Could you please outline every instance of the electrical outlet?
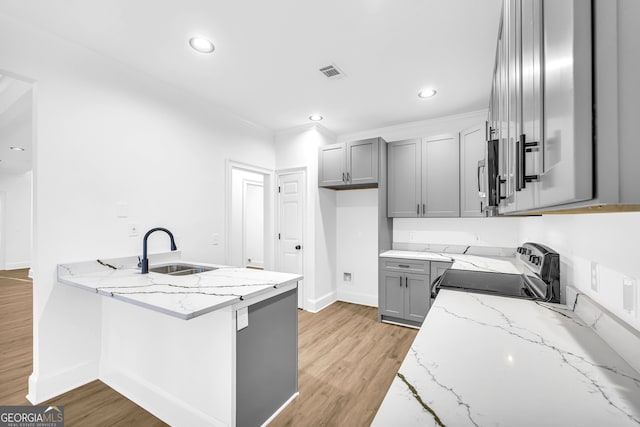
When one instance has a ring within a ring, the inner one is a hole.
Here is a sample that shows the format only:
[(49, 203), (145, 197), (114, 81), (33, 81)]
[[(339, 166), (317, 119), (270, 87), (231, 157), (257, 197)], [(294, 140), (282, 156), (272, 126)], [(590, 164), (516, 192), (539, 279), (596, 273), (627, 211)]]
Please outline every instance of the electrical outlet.
[(216, 246), (219, 245), (219, 234), (217, 233), (213, 233), (211, 237), (211, 244)]
[(138, 224), (129, 224), (128, 229), (128, 233), (129, 237), (137, 237), (139, 234), (139, 229), (137, 225)]
[(623, 278), (622, 294), (623, 300), (623, 309), (628, 313), (633, 315), (636, 310), (636, 280), (629, 278)]
[(416, 232), (410, 231), (409, 234), (409, 242), (415, 242), (416, 240)]
[(599, 272), (598, 265), (597, 263), (592, 261), (591, 264), (591, 289), (596, 292), (598, 292), (599, 288)]
[(346, 282), (351, 282), (352, 280), (352, 274), (347, 272), (343, 273), (343, 281)]

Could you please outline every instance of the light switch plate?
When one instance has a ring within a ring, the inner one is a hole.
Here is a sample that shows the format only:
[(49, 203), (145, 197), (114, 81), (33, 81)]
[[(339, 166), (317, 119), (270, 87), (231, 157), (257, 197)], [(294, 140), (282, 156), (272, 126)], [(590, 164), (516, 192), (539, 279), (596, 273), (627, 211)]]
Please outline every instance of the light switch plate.
[(248, 315), (248, 307), (243, 307), (245, 308), (238, 309), (236, 313), (237, 315), (237, 331), (239, 331), (247, 327), (249, 322)]
[(129, 214), (129, 205), (127, 202), (123, 201), (119, 201), (117, 202), (116, 203), (116, 216), (119, 218), (128, 218)]

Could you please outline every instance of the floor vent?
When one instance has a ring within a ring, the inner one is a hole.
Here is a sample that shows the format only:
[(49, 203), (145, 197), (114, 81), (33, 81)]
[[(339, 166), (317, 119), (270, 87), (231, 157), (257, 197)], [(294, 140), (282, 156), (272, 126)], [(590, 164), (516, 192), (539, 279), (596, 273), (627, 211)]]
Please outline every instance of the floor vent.
[(323, 73), (327, 78), (332, 79), (338, 79), (344, 77), (344, 73), (334, 65), (332, 64), (327, 66), (326, 66), (319, 69), (319, 71)]

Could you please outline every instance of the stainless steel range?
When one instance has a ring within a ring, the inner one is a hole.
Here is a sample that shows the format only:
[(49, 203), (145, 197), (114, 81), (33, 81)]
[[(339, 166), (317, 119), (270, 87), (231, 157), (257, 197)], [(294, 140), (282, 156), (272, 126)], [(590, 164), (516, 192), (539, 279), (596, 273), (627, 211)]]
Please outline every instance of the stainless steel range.
[(522, 266), (524, 274), (511, 274), (494, 272), (463, 270), (449, 269), (432, 283), (432, 296), (434, 299), (440, 289), (447, 289), (459, 291), (472, 292), (549, 302), (560, 303), (560, 271), (559, 254), (544, 245), (533, 243), (526, 243), (516, 249), (518, 261)]

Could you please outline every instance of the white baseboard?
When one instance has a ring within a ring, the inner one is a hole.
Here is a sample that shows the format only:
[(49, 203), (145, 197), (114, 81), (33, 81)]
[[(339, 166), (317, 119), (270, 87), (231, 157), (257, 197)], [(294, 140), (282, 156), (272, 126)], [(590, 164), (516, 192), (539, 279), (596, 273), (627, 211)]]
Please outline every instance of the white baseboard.
[(32, 262), (28, 261), (22, 261), (20, 262), (7, 262), (5, 265), (5, 270), (14, 270), (19, 269), (30, 268)]
[(373, 295), (355, 292), (351, 292), (339, 289), (337, 293), (337, 300), (351, 303), (373, 307), (378, 307), (378, 295)]
[(26, 398), (34, 405), (43, 402), (98, 379), (98, 363), (86, 362), (59, 371), (55, 373), (41, 376), (32, 373), (29, 378), (29, 390)]
[(316, 313), (327, 307), (337, 301), (337, 291), (332, 291), (317, 299), (313, 300), (307, 300), (308, 304), (307, 305), (307, 311), (314, 313)]
[(297, 392), (291, 396), (278, 410), (263, 423), (261, 427), (265, 427), (266, 426), (270, 423), (288, 406), (293, 400), (299, 396), (299, 392)]
[(155, 385), (151, 384), (131, 373), (117, 372), (112, 371), (108, 372), (103, 371), (100, 376), (100, 380), (127, 398), (170, 425), (175, 426), (225, 426), (229, 424), (204, 413), (186, 402), (178, 399), (173, 395)]

